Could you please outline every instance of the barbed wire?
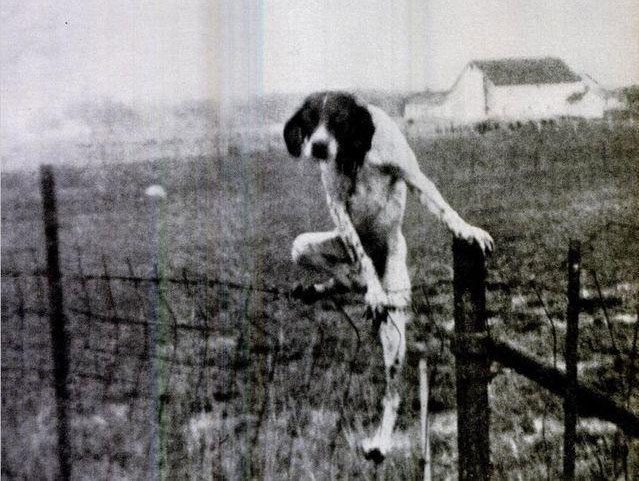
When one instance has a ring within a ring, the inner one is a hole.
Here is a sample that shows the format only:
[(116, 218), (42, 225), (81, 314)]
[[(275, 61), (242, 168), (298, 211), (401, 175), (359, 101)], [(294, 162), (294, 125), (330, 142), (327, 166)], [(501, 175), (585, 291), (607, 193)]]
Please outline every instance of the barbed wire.
[[(145, 283), (161, 284), (165, 283), (184, 286), (226, 287), (231, 289), (269, 294), (280, 298), (295, 299), (293, 295), (293, 288), (289, 286), (285, 287), (270, 285), (263, 285), (247, 284), (237, 281), (206, 277), (147, 276), (96, 274), (63, 274), (63, 280), (86, 281), (114, 281), (129, 282), (134, 284)], [(38, 269), (31, 271), (25, 271), (7, 270), (0, 272), (0, 278), (18, 278), (22, 277), (33, 278), (42, 278), (47, 276), (47, 272), (43, 269)], [(441, 287), (443, 285), (452, 285), (453, 279), (448, 278), (440, 278), (433, 282), (424, 282), (411, 285), (411, 293), (421, 292), (425, 289)], [(516, 287), (500, 281), (489, 281), (486, 285), (488, 291), (509, 291)], [(388, 289), (388, 293), (403, 292), (407, 289)], [(352, 293), (358, 293), (355, 289)]]
[[(236, 281), (200, 276), (187, 277), (185, 270), (182, 277), (160, 276), (110, 275), (106, 269), (104, 274), (67, 274), (64, 279), (80, 281), (87, 291), (86, 281), (118, 281), (135, 284), (137, 290), (141, 283), (167, 283), (186, 287), (190, 298), (196, 298), (195, 291), (189, 289), (194, 286), (223, 287), (247, 292), (266, 293), (292, 303), (309, 304), (320, 302), (344, 317), (343, 303), (354, 305), (364, 305), (363, 301), (354, 298), (330, 297), (307, 303), (293, 296), (291, 289), (268, 285), (244, 284)], [(69, 314), (83, 316), (99, 323), (117, 326), (126, 325), (148, 327), (158, 324), (157, 320), (122, 314), (116, 309), (109, 309), (109, 313), (97, 312), (89, 306), (82, 308), (68, 305), (64, 310)], [(557, 351), (557, 336), (554, 322), (542, 297), (541, 291), (548, 293), (553, 292), (536, 279), (527, 282), (518, 287), (499, 281), (487, 282), (487, 291), (495, 291), (510, 292), (521, 287), (530, 289), (542, 306), (546, 315), (550, 319), (553, 337), (553, 358), (556, 365)], [(431, 282), (412, 285), (412, 293), (418, 292), (424, 302), (418, 303), (414, 298), (410, 308), (416, 315), (425, 315), (431, 320), (433, 309), (429, 294), (440, 294), (439, 288), (451, 284), (453, 280), (444, 278)], [(170, 308), (170, 302), (160, 292), (160, 302), (167, 305), (171, 320), (164, 325), (173, 331), (174, 342), (178, 331), (200, 332), (204, 335), (218, 334), (219, 328), (212, 327), (207, 321), (198, 324), (181, 321)], [(14, 312), (22, 319), (26, 314), (44, 317), (49, 315), (49, 310), (45, 308), (36, 309), (25, 307), (23, 298)], [(46, 277), (46, 272), (39, 270), (26, 272), (13, 270), (0, 273), (3, 278)], [(358, 339), (358, 345), (361, 340), (357, 327), (350, 316), (346, 316)], [(261, 327), (259, 323), (254, 323), (266, 338), (273, 340), (274, 336)], [(94, 349), (95, 351), (118, 357), (119, 352), (104, 352)], [(136, 354), (132, 356), (149, 360), (149, 356)], [(599, 288), (599, 301), (603, 302), (601, 288)], [(207, 310), (198, 305), (203, 313)], [(251, 323), (250, 315), (245, 318)], [(209, 314), (203, 314), (203, 320)]]

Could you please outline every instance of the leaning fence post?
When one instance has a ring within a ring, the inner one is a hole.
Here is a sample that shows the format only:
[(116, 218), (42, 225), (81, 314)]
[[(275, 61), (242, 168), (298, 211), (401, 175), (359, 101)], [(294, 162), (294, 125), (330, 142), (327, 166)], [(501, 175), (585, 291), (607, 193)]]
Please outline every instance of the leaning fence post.
[(59, 473), (57, 479), (64, 480), (70, 479), (71, 470), (70, 459), (70, 450), (68, 434), (67, 406), (69, 398), (67, 382), (69, 368), (67, 340), (65, 330), (65, 321), (62, 282), (59, 258), (58, 220), (56, 200), (55, 181), (52, 166), (44, 164), (40, 169), (41, 189), (43, 212), (44, 230), (46, 242), (47, 276), (49, 291), (49, 316), (51, 343), (53, 363), (54, 388), (56, 399)]
[(575, 448), (577, 413), (577, 404), (576, 399), (578, 384), (577, 378), (578, 344), (578, 319), (580, 307), (580, 282), (581, 260), (581, 247), (579, 241), (571, 240), (569, 244), (568, 259), (567, 324), (565, 342), (565, 355), (567, 382), (564, 400), (564, 438), (563, 471), (564, 480), (575, 480)]
[(486, 277), (485, 257), (479, 246), (454, 237), (453, 246), (455, 343), (456, 371), (456, 390), (458, 414), (458, 454), (459, 480), (487, 480), (490, 476), (489, 409), (488, 398), (489, 364), (486, 349), (486, 340), (487, 332), (485, 307), (486, 301), (485, 289)]

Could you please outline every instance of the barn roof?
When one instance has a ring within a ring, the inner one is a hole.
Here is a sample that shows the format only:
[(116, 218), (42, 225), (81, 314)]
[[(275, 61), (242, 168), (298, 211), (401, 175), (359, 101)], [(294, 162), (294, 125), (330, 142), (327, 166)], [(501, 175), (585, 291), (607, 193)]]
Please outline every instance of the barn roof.
[(552, 57), (544, 58), (514, 58), (508, 59), (472, 61), (470, 64), (482, 70), (491, 82), (498, 85), (545, 84), (572, 82), (581, 81), (580, 77), (570, 70), (563, 60)]

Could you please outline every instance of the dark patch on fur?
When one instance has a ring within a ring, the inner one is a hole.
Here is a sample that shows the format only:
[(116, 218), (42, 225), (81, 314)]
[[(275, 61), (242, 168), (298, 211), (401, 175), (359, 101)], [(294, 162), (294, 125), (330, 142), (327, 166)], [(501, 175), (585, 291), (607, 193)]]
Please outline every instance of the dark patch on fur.
[(387, 250), (381, 250), (375, 253), (374, 257), (372, 258), (374, 266), (378, 276), (383, 279), (385, 272), (387, 257)]
[(394, 180), (396, 180), (400, 175), (400, 168), (396, 166), (387, 164), (379, 165), (379, 169), (382, 174), (390, 177)]
[(378, 448), (375, 448), (370, 451), (366, 452), (364, 452), (364, 456), (366, 460), (372, 461), (376, 466), (380, 464), (384, 461), (385, 457)]
[(388, 253), (388, 247), (386, 243), (383, 239), (376, 239), (373, 233), (366, 232), (362, 233), (360, 231), (360, 237), (365, 251), (372, 261), (377, 274), (380, 279), (384, 277)]
[(346, 94), (337, 93), (329, 96), (324, 109), (327, 121), (328, 130), (334, 135), (338, 144), (338, 150), (336, 158), (336, 164), (339, 171), (348, 177), (354, 185), (358, 171), (364, 161), (366, 154), (370, 150), (375, 129), (370, 112), (365, 107), (358, 105), (353, 96)]

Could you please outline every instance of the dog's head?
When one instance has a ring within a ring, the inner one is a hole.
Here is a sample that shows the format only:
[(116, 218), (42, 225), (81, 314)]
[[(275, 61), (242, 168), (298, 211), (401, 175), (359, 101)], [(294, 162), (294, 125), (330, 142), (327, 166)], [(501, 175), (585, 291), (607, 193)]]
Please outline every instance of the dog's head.
[(289, 153), (295, 157), (303, 156), (323, 161), (336, 159), (338, 167), (346, 173), (351, 174), (360, 166), (371, 147), (372, 139), (375, 129), (370, 112), (365, 106), (360, 105), (352, 95), (340, 92), (320, 92), (309, 96), (295, 114), (289, 119), (284, 128), (284, 137)]

